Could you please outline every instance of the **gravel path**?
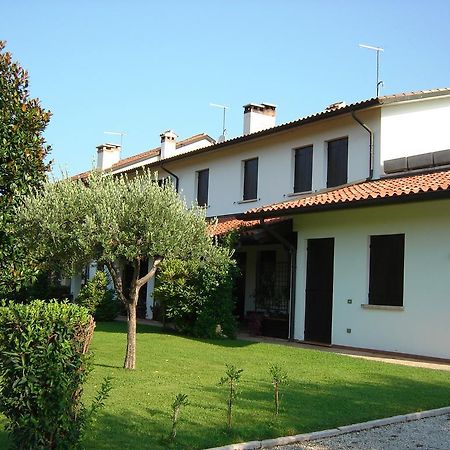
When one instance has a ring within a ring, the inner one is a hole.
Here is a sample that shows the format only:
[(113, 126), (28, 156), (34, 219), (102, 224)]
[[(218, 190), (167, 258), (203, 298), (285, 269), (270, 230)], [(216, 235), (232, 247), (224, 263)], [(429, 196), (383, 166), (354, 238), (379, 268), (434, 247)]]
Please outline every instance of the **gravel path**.
[(282, 450), (339, 450), (348, 449), (371, 450), (408, 450), (412, 449), (435, 450), (450, 450), (450, 415), (442, 415), (435, 417), (427, 418), (404, 423), (395, 424), (376, 428), (359, 432), (350, 433), (330, 438), (278, 447), (275, 449)]

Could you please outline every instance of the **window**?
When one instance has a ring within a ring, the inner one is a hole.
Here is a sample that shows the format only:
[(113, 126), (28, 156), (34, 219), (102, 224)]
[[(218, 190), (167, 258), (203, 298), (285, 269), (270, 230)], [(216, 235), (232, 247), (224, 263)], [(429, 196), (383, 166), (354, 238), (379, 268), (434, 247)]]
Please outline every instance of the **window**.
[(369, 304), (376, 305), (399, 306), (403, 306), (404, 263), (404, 247), (405, 239), (404, 234), (396, 234), (394, 235), (382, 235), (370, 237), (370, 263), (369, 286)]
[(312, 173), (313, 151), (313, 146), (309, 146), (296, 149), (294, 156), (295, 160), (294, 169), (294, 185), (293, 192), (304, 192), (311, 191), (312, 187)]
[(243, 195), (243, 200), (253, 200), (257, 199), (257, 192), (258, 170), (258, 158), (248, 160), (244, 161), (244, 172)]
[(333, 187), (347, 183), (348, 157), (348, 138), (343, 138), (328, 142), (327, 169), (327, 187)]
[(205, 169), (197, 172), (197, 201), (198, 205), (203, 206), (207, 206), (208, 202), (208, 198), (209, 176), (209, 169)]

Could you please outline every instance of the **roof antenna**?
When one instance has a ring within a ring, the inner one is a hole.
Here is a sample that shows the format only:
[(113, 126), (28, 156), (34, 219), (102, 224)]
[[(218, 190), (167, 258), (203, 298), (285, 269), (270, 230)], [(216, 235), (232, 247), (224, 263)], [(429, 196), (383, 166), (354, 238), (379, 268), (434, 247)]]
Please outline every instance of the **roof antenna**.
[(120, 143), (121, 151), (123, 151), (123, 137), (127, 135), (127, 133), (123, 132), (105, 131), (104, 134), (113, 135), (121, 136), (120, 137)]
[(226, 126), (226, 111), (228, 108), (228, 106), (220, 105), (221, 104), (210, 103), (209, 106), (223, 109), (223, 117), (222, 130), (222, 134), (218, 139), (218, 143), (224, 142), (226, 139), (226, 131), (227, 133)]
[(379, 95), (381, 86), (385, 85), (384, 84), (383, 81), (379, 80), (379, 70), (380, 56), (380, 52), (384, 52), (384, 49), (380, 47), (370, 46), (372, 45), (359, 44), (359, 47), (368, 49), (376, 51), (376, 78), (377, 76), (376, 83), (376, 96), (378, 99)]

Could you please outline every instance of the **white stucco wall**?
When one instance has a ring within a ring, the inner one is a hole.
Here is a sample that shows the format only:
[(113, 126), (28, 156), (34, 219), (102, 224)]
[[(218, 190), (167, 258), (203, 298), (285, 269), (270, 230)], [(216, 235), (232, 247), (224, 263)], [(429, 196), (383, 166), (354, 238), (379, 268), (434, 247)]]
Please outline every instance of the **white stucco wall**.
[(438, 98), (387, 105), (381, 108), (381, 152), (380, 159), (382, 168), (383, 161), (391, 159), (442, 150), (450, 148), (450, 134), (448, 129), (450, 122), (450, 97), (443, 96)]
[[(294, 148), (313, 144), (313, 190), (320, 190), (326, 187), (327, 169), (327, 140), (348, 136), (349, 140), (348, 159), (348, 182), (364, 179), (369, 175), (369, 134), (349, 116), (326, 120), (321, 123), (312, 124), (274, 136), (225, 148), (206, 154), (167, 164), (167, 168), (180, 177), (180, 191), (189, 205), (196, 200), (196, 171), (209, 168), (209, 187), (208, 216), (214, 216), (239, 213), (255, 207), (289, 199), (293, 191), (294, 177)], [(242, 160), (259, 157), (258, 166), (258, 201), (242, 202), (243, 180), (243, 171)], [(358, 116), (377, 132), (379, 128), (379, 110), (360, 112)]]
[[(308, 239), (335, 237), (332, 344), (446, 358), (450, 358), (450, 291), (449, 287), (450, 269), (450, 199), (417, 203), (298, 215), (294, 218), (294, 228), (298, 233), (295, 337), (303, 340), (306, 278), (306, 245)], [(404, 298), (404, 311), (372, 310), (362, 308), (361, 304), (367, 303), (369, 280), (369, 236), (373, 235), (405, 233)], [(347, 304), (347, 299), (352, 299), (352, 304)], [(352, 333), (347, 333), (349, 327)]]

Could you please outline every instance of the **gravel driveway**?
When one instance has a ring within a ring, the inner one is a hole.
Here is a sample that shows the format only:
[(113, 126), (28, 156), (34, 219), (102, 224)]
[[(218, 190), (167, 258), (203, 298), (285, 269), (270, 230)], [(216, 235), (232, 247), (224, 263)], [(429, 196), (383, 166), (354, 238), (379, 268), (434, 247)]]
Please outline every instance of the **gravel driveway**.
[(404, 423), (389, 425), (363, 431), (350, 433), (330, 438), (278, 447), (275, 449), (282, 450), (338, 450), (349, 449), (372, 450), (405, 450), (409, 449), (440, 450), (450, 450), (450, 415), (443, 415), (435, 417), (427, 418)]

